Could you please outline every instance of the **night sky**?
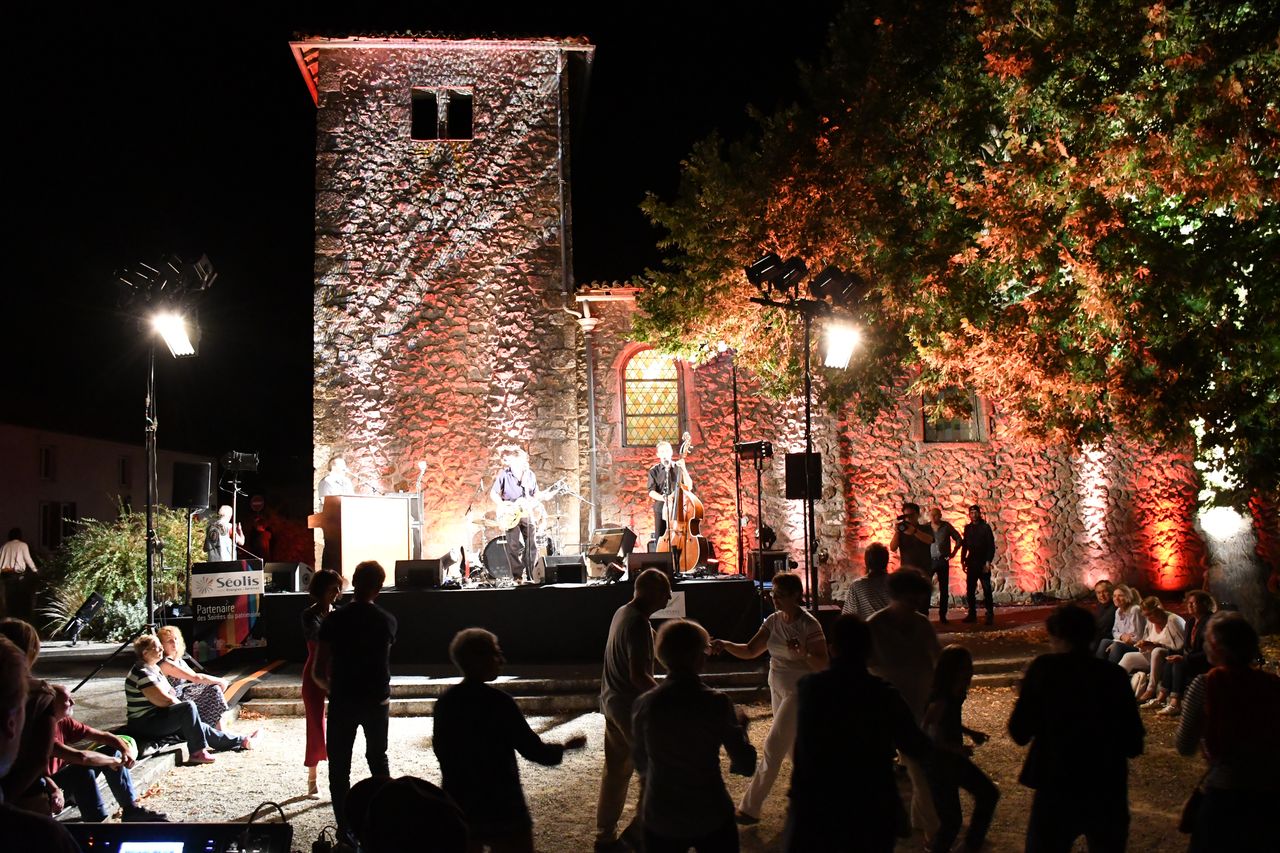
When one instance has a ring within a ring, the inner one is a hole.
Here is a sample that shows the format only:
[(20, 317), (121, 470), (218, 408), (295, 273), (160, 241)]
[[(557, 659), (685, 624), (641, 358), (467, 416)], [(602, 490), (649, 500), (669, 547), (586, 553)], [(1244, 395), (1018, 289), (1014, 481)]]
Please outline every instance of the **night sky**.
[(596, 47), (587, 111), (579, 116), (573, 167), (575, 278), (581, 283), (625, 280), (658, 263), (657, 236), (637, 208), (646, 191), (669, 197), (677, 185), (679, 163), (694, 142), (717, 128), (730, 139), (748, 131), (747, 105), (768, 109), (797, 97), (797, 62), (817, 59), (838, 1), (686, 3), (495, 4), (350, 4), (341, 12), (327, 12), (318, 4), (262, 11), (282, 4), (208, 4), (209, 12), (45, 11), (16, 23), (8, 47), (8, 204), (10, 227), (2, 348), (5, 372), (0, 420), (142, 444), (145, 347), (137, 322), (118, 310), (114, 271), (172, 252), (193, 260), (207, 253), (219, 275), (199, 310), (203, 336), (198, 359), (175, 363), (161, 344), (157, 370), (160, 446), (215, 455), (231, 449), (261, 453), (260, 481), (249, 485), (286, 510), (305, 513), (310, 491), (314, 105), (287, 45), (291, 35), (381, 33), (498, 36), (586, 36)]

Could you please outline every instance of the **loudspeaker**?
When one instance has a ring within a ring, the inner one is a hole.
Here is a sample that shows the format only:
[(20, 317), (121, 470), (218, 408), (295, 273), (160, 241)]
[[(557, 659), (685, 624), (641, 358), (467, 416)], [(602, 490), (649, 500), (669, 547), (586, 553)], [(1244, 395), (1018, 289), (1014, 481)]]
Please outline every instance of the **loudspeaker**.
[(816, 452), (809, 455), (809, 493), (805, 488), (806, 482), (805, 478), (804, 461), (805, 453), (787, 453), (785, 457), (785, 498), (796, 500), (810, 498), (817, 499), (821, 497), (821, 454)]
[(620, 557), (624, 558), (632, 552), (637, 539), (635, 532), (628, 527), (614, 527), (612, 528), (598, 528), (592, 533), (589, 544), (585, 550), (586, 556), (594, 562), (604, 563), (614, 558)]
[(67, 637), (73, 646), (77, 644), (79, 635), (92, 619), (104, 603), (104, 599), (98, 592), (93, 592), (84, 602), (68, 623), (61, 629), (60, 634)]
[(175, 461), (173, 465), (173, 507), (183, 507), (189, 510), (205, 509), (211, 506), (212, 463), (194, 463)]
[(750, 550), (748, 557), (748, 572), (756, 582), (769, 582), (777, 572), (788, 570), (788, 555), (787, 551), (767, 550), (762, 552), (758, 550)]
[(544, 578), (544, 583), (568, 583), (581, 584), (586, 583), (586, 567), (582, 555), (550, 555), (544, 558), (545, 563)]
[(673, 583), (675, 576), (673, 556), (672, 552), (633, 552), (627, 556), (627, 564), (629, 579), (634, 580), (642, 571), (652, 568), (658, 569), (664, 572)]
[(443, 579), (443, 559), (425, 559), (423, 560), (396, 560), (394, 574), (394, 586), (398, 589), (409, 589), (414, 588), (421, 589), (438, 587)]
[(268, 576), (269, 591), (280, 592), (303, 592), (307, 590), (314, 572), (311, 567), (304, 563), (298, 562), (265, 562), (264, 570)]

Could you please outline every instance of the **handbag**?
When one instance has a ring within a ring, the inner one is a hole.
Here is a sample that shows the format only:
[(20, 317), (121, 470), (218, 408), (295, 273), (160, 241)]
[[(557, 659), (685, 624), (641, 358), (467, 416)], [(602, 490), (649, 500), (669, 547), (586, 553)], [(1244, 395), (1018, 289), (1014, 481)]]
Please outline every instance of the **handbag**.
[(1191, 834), (1194, 830), (1198, 813), (1203, 804), (1204, 794), (1203, 784), (1208, 774), (1207, 770), (1197, 784), (1185, 802), (1181, 811), (1177, 828), (1180, 833)]

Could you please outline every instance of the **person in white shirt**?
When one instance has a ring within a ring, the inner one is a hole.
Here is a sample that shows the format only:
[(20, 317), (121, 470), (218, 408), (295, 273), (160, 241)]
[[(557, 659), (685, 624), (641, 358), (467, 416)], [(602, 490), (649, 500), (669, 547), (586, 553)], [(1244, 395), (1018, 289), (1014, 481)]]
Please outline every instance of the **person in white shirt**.
[(28, 546), (22, 539), (22, 529), (14, 527), (10, 530), (7, 541), (0, 549), (0, 574), (3, 578), (3, 609), (0, 614), (27, 621), (31, 621), (32, 602), (34, 598), (34, 582), (38, 571)]
[(1124, 654), (1118, 664), (1128, 673), (1150, 673), (1148, 678), (1137, 679), (1141, 685), (1135, 685), (1135, 691), (1141, 695), (1149, 684), (1158, 684), (1162, 673), (1165, 656), (1185, 645), (1185, 621), (1181, 616), (1166, 611), (1157, 597), (1149, 596), (1141, 602), (1142, 613), (1146, 623), (1142, 639), (1137, 644), (1138, 650)]

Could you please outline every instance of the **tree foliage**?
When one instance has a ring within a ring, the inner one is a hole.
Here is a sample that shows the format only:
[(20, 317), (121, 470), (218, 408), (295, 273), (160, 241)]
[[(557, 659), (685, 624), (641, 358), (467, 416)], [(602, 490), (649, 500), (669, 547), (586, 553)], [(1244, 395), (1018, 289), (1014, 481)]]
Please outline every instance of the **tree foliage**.
[(1275, 494), (1280, 453), (1280, 286), (1280, 62), (1275, 3), (1251, 0), (1167, 5), (1136, 0), (975, 0), (966, 3), (854, 1), (832, 25), (827, 54), (819, 66), (805, 70), (802, 102), (758, 119), (758, 133), (744, 140), (705, 139), (687, 158), (676, 198), (646, 200), (645, 211), (665, 232), (666, 265), (647, 274), (638, 332), (659, 345), (694, 357), (724, 341), (776, 392), (795, 388), (800, 354), (793, 316), (752, 306), (742, 268), (765, 251), (806, 258), (811, 269), (834, 262), (870, 283), (854, 310), (868, 327), (867, 346), (849, 371), (828, 374), (822, 386), (832, 406), (851, 404), (866, 418), (892, 404), (895, 394), (965, 384), (996, 400), (1029, 437), (1083, 444), (1117, 433), (1178, 447), (1193, 441), (1224, 458), (1235, 487), (1223, 496), (1239, 502), (1256, 490)]

